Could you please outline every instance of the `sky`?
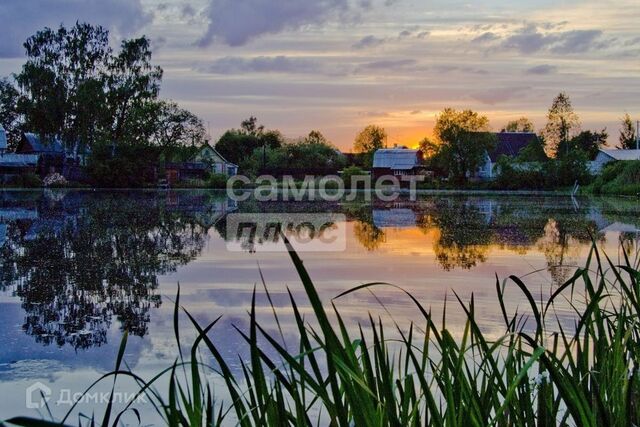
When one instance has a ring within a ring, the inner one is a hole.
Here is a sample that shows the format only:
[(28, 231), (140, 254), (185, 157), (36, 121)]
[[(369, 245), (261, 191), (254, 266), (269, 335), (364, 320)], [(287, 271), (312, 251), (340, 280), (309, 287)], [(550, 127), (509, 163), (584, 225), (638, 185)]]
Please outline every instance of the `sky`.
[(640, 4), (635, 0), (448, 1), (438, 0), (2, 0), (0, 14), (3, 23), (0, 40), (0, 77), (18, 71), (24, 61), (22, 41), (43, 26), (73, 25), (77, 20), (103, 25), (110, 30), (114, 47), (124, 38), (147, 35), (154, 45), (154, 62), (165, 69), (161, 97), (173, 99), (202, 118), (214, 140), (252, 114), (268, 128), (281, 130), (286, 137), (296, 138), (317, 128), (342, 150), (349, 150), (358, 131), (369, 123), (385, 127), (391, 144), (414, 146), (431, 132), (438, 112), (447, 107), (475, 110), (489, 117), (493, 130), (498, 131), (510, 120), (527, 115), (539, 130), (554, 96), (562, 90), (569, 95), (586, 131), (607, 128), (610, 146), (617, 143), (620, 118), (627, 112), (640, 120)]

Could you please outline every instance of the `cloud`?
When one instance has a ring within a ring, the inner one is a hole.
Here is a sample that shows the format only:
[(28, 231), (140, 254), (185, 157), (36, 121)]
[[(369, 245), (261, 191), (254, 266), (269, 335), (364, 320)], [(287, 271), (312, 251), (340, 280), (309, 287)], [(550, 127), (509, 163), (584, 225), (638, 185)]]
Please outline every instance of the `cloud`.
[(24, 54), (22, 45), (26, 39), (37, 31), (47, 26), (55, 28), (62, 24), (70, 26), (79, 21), (103, 26), (119, 37), (126, 37), (137, 32), (152, 20), (152, 15), (143, 9), (141, 0), (24, 0), (14, 1), (0, 1), (0, 14), (3, 18), (0, 40), (0, 57), (18, 57)]
[[(207, 46), (217, 40), (231, 46), (240, 46), (262, 35), (278, 33), (287, 30), (297, 30), (305, 26), (322, 24), (332, 19), (342, 19), (351, 13), (353, 8), (347, 0), (288, 0), (284, 1), (262, 0), (210, 0), (206, 13), (209, 20), (208, 28), (198, 42), (198, 46)], [(354, 8), (358, 10), (365, 10), (366, 6), (361, 3)]]
[(384, 70), (397, 69), (409, 67), (417, 65), (417, 61), (412, 59), (400, 59), (398, 60), (383, 60), (368, 62), (363, 64), (358, 67), (358, 70)]
[[(504, 39), (501, 46), (507, 49), (514, 49), (524, 54), (531, 54), (543, 50), (558, 54), (571, 54), (582, 53), (607, 46), (607, 42), (602, 40), (603, 32), (600, 30), (581, 30), (559, 31), (549, 31), (543, 32), (539, 29), (552, 30), (562, 27), (562, 24), (551, 24), (547, 23), (537, 24), (529, 23), (513, 32)], [(481, 38), (490, 33), (485, 33), (477, 38)], [(484, 41), (490, 41), (488, 35)]]
[(485, 43), (494, 41), (500, 39), (500, 36), (493, 32), (485, 32), (471, 40), (473, 41), (471, 42), (478, 43)]
[(590, 50), (593, 48), (598, 48), (606, 46), (603, 42), (598, 42), (598, 39), (604, 34), (599, 30), (576, 30), (565, 32), (559, 35), (557, 43), (551, 50), (555, 53), (563, 54), (582, 53)]
[(354, 44), (353, 43), (352, 48), (358, 50), (371, 48), (379, 46), (385, 43), (387, 39), (377, 37), (372, 35), (369, 35), (364, 37)]
[(536, 66), (527, 69), (526, 72), (527, 74), (538, 75), (546, 75), (555, 73), (557, 70), (557, 66), (555, 66), (547, 64), (544, 64)]
[(530, 89), (529, 87), (513, 86), (514, 87), (494, 88), (472, 94), (471, 97), (476, 100), (484, 104), (491, 105), (502, 103), (517, 97), (524, 91)]
[(317, 60), (306, 58), (293, 58), (285, 56), (261, 56), (248, 58), (227, 56), (216, 60), (206, 66), (198, 68), (202, 71), (215, 74), (222, 74), (226, 75), (235, 74), (260, 73), (277, 73), (300, 74), (321, 74), (326, 72), (322, 64)]

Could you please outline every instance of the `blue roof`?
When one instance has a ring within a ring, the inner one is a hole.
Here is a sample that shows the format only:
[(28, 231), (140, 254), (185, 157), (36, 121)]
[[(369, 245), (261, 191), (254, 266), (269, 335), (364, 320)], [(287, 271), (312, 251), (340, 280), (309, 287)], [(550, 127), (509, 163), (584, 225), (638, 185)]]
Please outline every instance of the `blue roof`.
[(64, 153), (64, 149), (61, 142), (57, 139), (50, 139), (48, 143), (42, 143), (42, 142), (39, 136), (33, 133), (24, 133), (24, 137), (28, 142), (31, 146), (34, 152), (43, 153)]

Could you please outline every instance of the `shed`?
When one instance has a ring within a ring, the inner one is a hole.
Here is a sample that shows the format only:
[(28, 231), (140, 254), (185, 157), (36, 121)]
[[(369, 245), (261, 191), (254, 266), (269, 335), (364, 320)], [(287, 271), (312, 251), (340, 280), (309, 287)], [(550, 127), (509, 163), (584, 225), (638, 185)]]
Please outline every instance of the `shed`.
[(406, 175), (416, 175), (421, 166), (422, 158), (422, 154), (419, 150), (403, 148), (394, 148), (392, 149), (380, 149), (375, 152), (373, 158), (373, 174), (375, 178), (385, 175), (405, 176)]
[(614, 161), (629, 161), (640, 160), (640, 150), (636, 149), (627, 150), (619, 149), (600, 149), (595, 159), (589, 163), (589, 169), (592, 174), (599, 174), (607, 163)]

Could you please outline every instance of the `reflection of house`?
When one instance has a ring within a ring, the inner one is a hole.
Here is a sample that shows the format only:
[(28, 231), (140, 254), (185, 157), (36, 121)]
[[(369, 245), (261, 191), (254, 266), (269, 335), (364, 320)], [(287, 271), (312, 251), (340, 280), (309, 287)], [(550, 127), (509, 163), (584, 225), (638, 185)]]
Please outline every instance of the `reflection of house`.
[(537, 134), (530, 132), (500, 132), (495, 134), (496, 138), (496, 147), (491, 153), (485, 153), (485, 157), (484, 161), (478, 170), (476, 177), (482, 179), (493, 179), (496, 174), (495, 167), (498, 160), (501, 156), (506, 156), (514, 159), (520, 152), (524, 148), (532, 142), (537, 140)]
[(191, 161), (205, 164), (209, 166), (212, 173), (223, 174), (229, 176), (233, 176), (237, 174), (238, 166), (228, 161), (216, 150), (207, 143), (205, 143)]
[(627, 161), (640, 160), (640, 150), (604, 149), (600, 149), (594, 161), (590, 162), (589, 168), (592, 174), (599, 174), (605, 165), (613, 161)]
[(386, 228), (390, 227), (397, 228), (412, 228), (416, 226), (416, 214), (412, 209), (406, 208), (397, 208), (395, 209), (390, 209), (386, 210), (380, 209), (373, 209), (372, 213), (372, 217), (374, 225), (379, 228)]
[(421, 165), (422, 159), (422, 154), (419, 150), (403, 148), (396, 148), (392, 149), (379, 149), (374, 153), (373, 162), (373, 167), (372, 172), (375, 178), (386, 175), (393, 175), (399, 177), (404, 176), (419, 175), (423, 168)]

